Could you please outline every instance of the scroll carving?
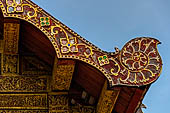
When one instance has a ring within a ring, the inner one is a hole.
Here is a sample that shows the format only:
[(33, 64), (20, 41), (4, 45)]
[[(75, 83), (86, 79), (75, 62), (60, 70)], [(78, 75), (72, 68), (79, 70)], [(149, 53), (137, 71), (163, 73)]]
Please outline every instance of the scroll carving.
[(120, 72), (122, 76), (121, 78), (120, 76), (120, 81), (124, 83), (137, 84), (147, 84), (158, 78), (161, 72), (162, 66), (162, 61), (160, 56), (157, 50), (157, 44), (161, 43), (158, 40), (149, 38), (140, 38), (132, 40), (125, 45), (121, 51), (120, 56), (120, 61), (122, 66), (123, 66)]
[[(53, 80), (52, 89), (55, 90), (69, 90), (69, 89), (71, 82), (74, 70), (75, 64), (75, 62), (73, 61), (66, 60), (64, 61), (59, 61), (58, 63), (54, 63), (53, 76)], [(57, 62), (56, 60), (55, 62)]]
[(0, 109), (47, 109), (47, 95), (45, 94), (0, 94)]
[(49, 94), (49, 109), (50, 113), (57, 113), (55, 112), (60, 113), (69, 113), (68, 108), (68, 94), (66, 93), (57, 93), (55, 94)]
[[(6, 10), (7, 8), (7, 13), (12, 14), (17, 13), (21, 14), (22, 13), (27, 14), (25, 16), (29, 17), (27, 18), (32, 18), (36, 16), (37, 16), (37, 11), (36, 13), (37, 9), (35, 8), (33, 8), (33, 6), (29, 4), (25, 4), (26, 1), (24, 0), (6, 0), (6, 6), (7, 4)], [(29, 7), (29, 11), (28, 9)]]
[(46, 92), (48, 89), (48, 77), (44, 76), (39, 77), (37, 76), (0, 76), (0, 92)]
[[(112, 83), (110, 84), (120, 85), (137, 86), (146, 85), (151, 83), (156, 80), (159, 76), (161, 72), (162, 68), (162, 61), (160, 56), (157, 50), (157, 46), (160, 42), (158, 40), (151, 38), (143, 37), (141, 38), (137, 38), (130, 41), (123, 47), (121, 51), (117, 50), (116, 51), (114, 54), (111, 54), (107, 56), (105, 55), (100, 56), (98, 57), (99, 63), (104, 69), (109, 70), (108, 74), (112, 77)], [(104, 57), (104, 56), (105, 56), (105, 60)], [(108, 62), (109, 60), (109, 64)]]

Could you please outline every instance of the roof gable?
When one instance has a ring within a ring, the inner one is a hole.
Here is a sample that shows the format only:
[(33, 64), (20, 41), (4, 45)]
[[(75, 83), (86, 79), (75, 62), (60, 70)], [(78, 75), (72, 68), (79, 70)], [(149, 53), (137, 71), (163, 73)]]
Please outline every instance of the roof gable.
[(162, 61), (160, 56), (157, 50), (157, 44), (159, 44), (159, 41), (155, 39), (147, 37), (137, 38), (130, 41), (123, 47), (120, 52), (117, 48), (115, 53), (110, 53), (103, 51), (92, 44), (80, 36), (62, 23), (50, 15), (38, 6), (29, 0), (0, 0), (1, 9), (5, 18), (7, 17), (18, 18), (26, 21), (37, 27), (40, 30), (46, 35), (52, 44), (56, 52), (57, 58), (62, 58), (75, 59), (80, 60), (89, 64), (96, 68), (104, 74), (108, 80), (111, 86), (117, 85), (140, 86), (152, 83), (159, 77), (162, 67)]

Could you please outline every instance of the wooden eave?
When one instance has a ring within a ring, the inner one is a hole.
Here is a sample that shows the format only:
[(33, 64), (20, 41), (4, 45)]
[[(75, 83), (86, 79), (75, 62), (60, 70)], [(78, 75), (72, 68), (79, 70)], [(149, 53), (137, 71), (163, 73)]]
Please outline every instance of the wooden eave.
[[(22, 0), (21, 6), (24, 10), (19, 12), (15, 11), (11, 12), (7, 9), (8, 5), (5, 0), (0, 0), (1, 11), (0, 20), (0, 33), (1, 41), (3, 38), (4, 22), (20, 23), (19, 55), (22, 56), (22, 55), (35, 56), (39, 59), (47, 64), (54, 71), (54, 66), (65, 65), (70, 65), (74, 66), (74, 69), (71, 81), (69, 85), (69, 89), (64, 89), (61, 91), (68, 91), (70, 99), (74, 99), (78, 104), (85, 105), (89, 105), (89, 98), (93, 97), (95, 102), (90, 106), (98, 107), (98, 102), (102, 96), (102, 92), (106, 80), (108, 85), (107, 84), (106, 92), (110, 90), (114, 92), (114, 90), (119, 92), (114, 100), (114, 104), (110, 110), (110, 113), (135, 113), (151, 84), (159, 77), (162, 67), (162, 61), (160, 56), (157, 50), (157, 44), (159, 44), (159, 41), (153, 38), (147, 37), (143, 37), (134, 39), (125, 44), (125, 46), (120, 50), (116, 49), (116, 52), (111, 53), (105, 52), (95, 46), (83, 38), (66, 26), (47, 13), (42, 9), (33, 3), (29, 0)], [(82, 99), (82, 93), (84, 90), (87, 94), (87, 98)], [(144, 63), (139, 66), (133, 62), (139, 62), (144, 59)], [(129, 62), (131, 63), (125, 62), (131, 57), (135, 58)], [(43, 19), (47, 19), (48, 23), (42, 23)], [(57, 92), (59, 90), (54, 88), (53, 91)], [(32, 11), (32, 16), (27, 12)], [(132, 51), (132, 57), (128, 54)], [(61, 62), (66, 62), (66, 64), (62, 64)], [(75, 63), (68, 63), (73, 62)]]

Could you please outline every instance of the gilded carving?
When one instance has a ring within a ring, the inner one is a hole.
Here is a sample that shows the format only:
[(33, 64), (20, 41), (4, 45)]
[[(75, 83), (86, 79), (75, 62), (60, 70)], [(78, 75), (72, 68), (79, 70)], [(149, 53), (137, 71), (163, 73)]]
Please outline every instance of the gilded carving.
[(0, 109), (47, 109), (47, 94), (0, 94)]
[[(63, 32), (63, 30), (60, 25), (56, 24), (52, 26), (51, 27), (51, 35), (53, 36), (57, 35), (62, 32)], [(64, 35), (64, 37), (65, 37), (65, 36)]]
[(145, 83), (152, 80), (151, 79), (157, 76), (158, 77), (161, 71), (162, 66), (161, 57), (160, 57), (156, 48), (156, 47), (159, 42), (159, 41), (155, 39), (143, 38), (140, 38), (132, 40), (130, 42), (125, 45), (121, 51), (120, 55), (120, 59), (122, 66), (126, 69), (122, 70), (121, 69), (121, 73), (125, 75), (126, 73), (126, 78), (120, 78), (121, 82), (127, 83), (129, 82), (133, 84), (144, 83)]
[(119, 94), (119, 90), (107, 90), (107, 82), (105, 82), (103, 89), (98, 102), (97, 107), (97, 111), (96, 109), (97, 113), (112, 113), (112, 111), (114, 107), (114, 106)]
[(18, 47), (19, 33), (20, 25), (16, 23), (4, 23), (4, 53), (8, 53), (17, 54), (18, 52)]
[(10, 13), (19, 12), (23, 12), (22, 0), (6, 0), (7, 8), (7, 12)]
[(51, 26), (51, 35), (54, 35), (60, 39), (59, 42), (60, 40), (61, 48), (61, 52), (65, 54), (72, 53), (77, 53), (81, 56), (88, 58), (93, 55), (93, 51), (92, 47), (91, 47), (84, 43), (79, 39), (78, 38), (68, 34), (67, 31), (60, 26), (56, 24), (55, 26)]
[(48, 110), (0, 110), (0, 113), (48, 113)]
[[(56, 54), (58, 58), (68, 58), (77, 59), (87, 63), (93, 66), (103, 73), (107, 78), (111, 86), (117, 85), (140, 86), (150, 84), (154, 82), (159, 76), (161, 72), (162, 68), (162, 61), (160, 56), (157, 50), (157, 44), (159, 44), (159, 41), (153, 38), (149, 37), (143, 37), (134, 39), (128, 42), (123, 48), (120, 52), (116, 50), (115, 54), (108, 52), (103, 51), (92, 44), (80, 36), (62, 23), (48, 14), (38, 6), (29, 0), (0, 0), (0, 4), (3, 16), (9, 18), (9, 17), (22, 19), (30, 23), (36, 27), (46, 35), (51, 42), (55, 49), (57, 54)], [(109, 63), (106, 65), (99, 65), (98, 57), (103, 55), (107, 55), (111, 59), (113, 56), (114, 61), (109, 59)], [(41, 17), (49, 17), (50, 21), (50, 27), (42, 26)], [(10, 34), (10, 32), (5, 34), (4, 31), (4, 35)], [(17, 9), (16, 11), (17, 6), (22, 6)], [(23, 12), (22, 10), (23, 7)]]
[[(22, 13), (27, 14), (25, 15), (29, 18), (36, 17), (37, 15), (37, 8), (35, 8), (31, 5), (29, 4), (25, 4), (26, 1), (24, 0), (25, 1), (21, 0), (6, 0), (6, 6), (7, 4), (6, 10), (7, 8), (7, 13), (12, 14), (17, 13), (21, 14)], [(26, 8), (26, 10), (23, 9)], [(29, 7), (29, 11), (28, 9)]]
[(44, 76), (17, 76), (0, 76), (0, 92), (44, 92), (48, 90), (48, 77)]
[(77, 43), (77, 41), (75, 37), (70, 38), (66, 39), (68, 38), (60, 38), (60, 42), (62, 46), (61, 48), (61, 52), (64, 53), (74, 52), (78, 52)]
[(105, 56), (99, 56), (98, 59), (100, 66), (102, 66), (108, 64), (109, 64), (109, 60), (107, 55), (103, 55)]
[(50, 18), (48, 17), (40, 17), (40, 22), (41, 26), (50, 26)]
[(52, 70), (51, 67), (44, 62), (33, 56), (22, 56), (21, 61), (21, 67), (20, 65), (21, 69), (21, 74), (24, 75), (50, 75), (52, 74)]
[(95, 110), (96, 108), (92, 106), (70, 106), (70, 111), (68, 112), (73, 113), (96, 113)]
[(53, 80), (52, 89), (55, 90), (69, 90), (69, 89), (71, 82), (74, 70), (75, 65), (73, 61), (72, 64), (55, 64), (54, 62), (53, 76)]
[(118, 74), (120, 71), (120, 66), (117, 61), (113, 58), (109, 58), (110, 62), (111, 62), (115, 65), (113, 65), (111, 70), (110, 71), (112, 75), (116, 76), (120, 75)]
[(17, 55), (7, 54), (3, 54), (2, 63), (2, 74), (18, 74), (19, 72), (19, 61), (18, 63), (19, 56)]
[(52, 113), (69, 113), (68, 108), (68, 94), (66, 93), (58, 93), (54, 94), (49, 94), (48, 100), (49, 98), (49, 112)]

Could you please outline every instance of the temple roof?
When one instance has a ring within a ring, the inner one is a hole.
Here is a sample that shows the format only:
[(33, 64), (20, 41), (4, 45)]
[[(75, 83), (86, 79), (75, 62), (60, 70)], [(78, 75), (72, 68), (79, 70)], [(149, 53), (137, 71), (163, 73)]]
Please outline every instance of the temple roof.
[[(72, 98), (77, 98), (79, 101), (81, 96), (80, 92), (84, 90), (90, 95), (100, 102), (99, 98), (103, 89), (115, 91), (116, 93), (116, 103), (114, 103), (114, 107), (113, 112), (122, 111), (122, 113), (126, 112), (129, 113), (136, 110), (139, 102), (141, 101), (152, 83), (157, 80), (160, 75), (162, 68), (162, 61), (157, 49), (157, 45), (161, 43), (157, 39), (149, 37), (139, 37), (131, 40), (125, 44), (121, 50), (115, 47), (115, 52), (107, 52), (102, 50), (91, 43), (82, 37), (65, 25), (42, 9), (40, 7), (29, 0), (0, 0), (1, 13), (0, 22), (0, 36), (3, 37), (3, 30), (5, 30), (4, 23), (16, 23), (20, 25), (19, 53), (23, 55), (30, 53), (34, 54), (40, 59), (52, 67), (56, 64), (60, 66), (61, 65), (75, 65), (75, 70), (76, 71), (72, 72), (73, 76), (72, 82), (69, 90), (70, 95), (77, 95)], [(88, 104), (83, 102), (81, 103)]]
[(140, 86), (152, 83), (159, 77), (161, 70), (162, 66), (162, 62), (156, 47), (159, 41), (153, 38), (146, 37), (138, 38), (132, 40), (127, 43), (121, 50), (117, 50), (113, 53), (110, 53), (103, 51), (89, 42), (83, 38), (59, 21), (47, 13), (42, 9), (38, 6), (28, 0), (18, 1), (14, 2), (3, 0), (0, 3), (3, 14), (5, 18), (8, 17), (18, 18), (26, 21), (32, 24), (42, 31), (48, 38), (53, 46), (55, 50), (57, 57), (60, 58), (76, 59), (84, 62), (89, 64), (96, 68), (104, 74), (108, 80), (111, 86), (117, 85)]

